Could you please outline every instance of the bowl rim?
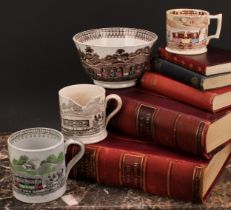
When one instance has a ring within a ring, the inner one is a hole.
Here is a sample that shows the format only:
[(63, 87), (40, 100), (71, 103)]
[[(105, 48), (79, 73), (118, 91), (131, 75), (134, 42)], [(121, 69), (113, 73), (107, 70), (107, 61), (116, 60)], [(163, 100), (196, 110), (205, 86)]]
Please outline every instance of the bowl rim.
[[(83, 31), (76, 33), (72, 38), (75, 43), (79, 45), (85, 45), (94, 47), (109, 48), (122, 48), (133, 47), (146, 46), (152, 44), (153, 44), (157, 41), (158, 37), (159, 36), (155, 33), (151, 31), (144, 29), (139, 28), (121, 27), (104, 27), (102, 28), (96, 28)], [(83, 35), (84, 33), (88, 33), (95, 32), (101, 30), (106, 30), (113, 29), (130, 30), (146, 32), (147, 33), (152, 37), (152, 40), (150, 41), (146, 41), (146, 44), (129, 45), (123, 46), (111, 46), (96, 44), (87, 44), (79, 40), (75, 37)]]

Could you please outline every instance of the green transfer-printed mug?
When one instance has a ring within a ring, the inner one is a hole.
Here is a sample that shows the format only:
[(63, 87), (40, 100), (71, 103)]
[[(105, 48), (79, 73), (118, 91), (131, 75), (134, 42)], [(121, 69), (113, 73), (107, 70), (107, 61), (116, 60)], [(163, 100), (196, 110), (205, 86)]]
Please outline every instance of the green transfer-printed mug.
[[(84, 153), (84, 146), (81, 142), (70, 139), (64, 142), (64, 138), (62, 133), (56, 130), (48, 128), (39, 128), (30, 128), (13, 133), (8, 139), (8, 147), (9, 157), (13, 180), (13, 194), (16, 199), (28, 203), (42, 203), (57, 199), (65, 193), (66, 189), (66, 180), (71, 169), (80, 159)], [(65, 166), (65, 156), (67, 148), (70, 144), (77, 144), (80, 148), (79, 153)]]

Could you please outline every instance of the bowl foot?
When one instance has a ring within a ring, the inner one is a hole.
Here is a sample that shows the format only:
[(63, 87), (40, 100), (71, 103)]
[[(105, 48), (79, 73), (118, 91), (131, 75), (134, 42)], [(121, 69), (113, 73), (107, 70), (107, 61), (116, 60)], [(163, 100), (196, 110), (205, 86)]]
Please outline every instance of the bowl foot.
[(191, 49), (179, 50), (175, 50), (168, 47), (164, 48), (167, 49), (165, 50), (171, 53), (177, 54), (188, 55), (195, 55), (202, 54), (206, 52), (207, 52), (207, 48), (206, 47), (199, 49)]
[(118, 89), (131, 87), (136, 85), (136, 79), (127, 81), (113, 82), (107, 82), (95, 80), (93, 80), (94, 84), (102, 86), (105, 88), (112, 89)]

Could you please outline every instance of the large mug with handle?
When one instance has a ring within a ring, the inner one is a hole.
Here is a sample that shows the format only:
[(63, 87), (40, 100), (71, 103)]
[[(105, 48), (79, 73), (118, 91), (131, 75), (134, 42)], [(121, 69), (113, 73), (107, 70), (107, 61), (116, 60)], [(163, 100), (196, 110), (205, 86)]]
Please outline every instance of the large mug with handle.
[[(13, 178), (13, 194), (16, 199), (28, 203), (41, 203), (50, 201), (58, 198), (64, 194), (66, 190), (66, 180), (71, 169), (80, 159), (84, 153), (84, 145), (80, 142), (70, 139), (64, 142), (64, 137), (62, 133), (56, 130), (48, 128), (39, 128), (32, 128), (26, 129), (13, 133), (8, 139), (8, 148), (10, 164)], [(67, 167), (65, 164), (65, 156), (67, 148), (71, 144), (76, 144), (80, 147), (80, 151), (76, 154), (72, 160), (68, 162)]]
[[(211, 39), (215, 38), (218, 39), (220, 35), (222, 24), (222, 14), (210, 15), (208, 11), (196, 9), (171, 9), (166, 12), (166, 33), (167, 43), (166, 50), (172, 53), (188, 55), (201, 54), (207, 52), (207, 46)], [(208, 28), (211, 19), (217, 19), (217, 23), (216, 34), (208, 36)]]
[[(62, 88), (59, 92), (60, 113), (61, 117), (61, 122), (62, 132), (64, 136), (71, 137), (74, 139), (79, 140), (85, 144), (89, 144), (94, 143), (101, 141), (106, 138), (107, 134), (106, 128), (109, 121), (121, 108), (122, 104), (122, 100), (119, 96), (115, 94), (111, 94), (106, 96), (105, 89), (101, 86), (89, 84), (80, 84), (76, 85), (73, 85)], [(109, 100), (115, 100), (117, 103), (117, 105), (113, 111), (106, 117), (106, 110), (107, 104)]]

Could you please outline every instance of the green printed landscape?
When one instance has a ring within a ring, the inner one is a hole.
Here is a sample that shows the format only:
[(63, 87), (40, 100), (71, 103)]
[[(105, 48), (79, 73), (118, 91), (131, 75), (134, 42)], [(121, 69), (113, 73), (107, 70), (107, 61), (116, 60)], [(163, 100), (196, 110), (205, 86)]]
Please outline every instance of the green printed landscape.
[(32, 160), (29, 159), (28, 156), (24, 155), (20, 156), (20, 157), (18, 160), (14, 159), (13, 160), (11, 164), (13, 168), (16, 172), (27, 173), (25, 174), (36, 175), (43, 175), (48, 174), (56, 170), (58, 164), (63, 162), (64, 160), (64, 156), (63, 152), (60, 152), (58, 156), (57, 156), (53, 154), (48, 156), (46, 160), (41, 161), (41, 162), (38, 168), (35, 167), (35, 165)]

